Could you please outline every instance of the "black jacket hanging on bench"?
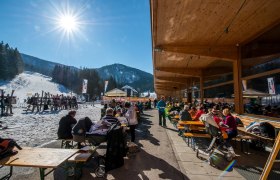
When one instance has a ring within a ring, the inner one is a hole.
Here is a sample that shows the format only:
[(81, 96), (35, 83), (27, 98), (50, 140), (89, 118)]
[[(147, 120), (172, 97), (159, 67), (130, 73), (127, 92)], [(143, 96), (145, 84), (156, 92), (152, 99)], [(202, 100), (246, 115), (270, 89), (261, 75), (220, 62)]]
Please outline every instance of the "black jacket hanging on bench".
[(121, 167), (124, 163), (124, 158), (122, 157), (126, 156), (126, 151), (127, 151), (125, 139), (122, 129), (120, 126), (116, 126), (108, 133), (107, 138), (107, 144), (106, 159), (105, 168), (107, 173), (110, 170)]

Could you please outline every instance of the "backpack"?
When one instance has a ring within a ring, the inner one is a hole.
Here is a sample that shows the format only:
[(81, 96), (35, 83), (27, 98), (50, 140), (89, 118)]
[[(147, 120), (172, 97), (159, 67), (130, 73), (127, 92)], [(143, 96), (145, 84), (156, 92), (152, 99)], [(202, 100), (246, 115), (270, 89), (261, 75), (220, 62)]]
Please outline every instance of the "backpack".
[(267, 122), (261, 122), (260, 125), (260, 130), (261, 136), (272, 138), (274, 139), (275, 137), (275, 130), (274, 126)]
[(0, 160), (10, 156), (12, 156), (18, 153), (17, 152), (16, 150), (14, 150), (15, 147), (20, 150), (23, 149), (12, 139), (4, 139), (0, 138)]

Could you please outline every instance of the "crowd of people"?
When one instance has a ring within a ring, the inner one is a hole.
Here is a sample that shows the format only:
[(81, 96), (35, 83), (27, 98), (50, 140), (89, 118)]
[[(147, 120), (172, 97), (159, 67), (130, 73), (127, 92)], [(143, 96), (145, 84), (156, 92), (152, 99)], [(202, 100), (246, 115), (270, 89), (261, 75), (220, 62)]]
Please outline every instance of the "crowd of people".
[(128, 149), (127, 147), (126, 134), (127, 136), (126, 127), (130, 128), (131, 143), (135, 141), (135, 129), (138, 122), (135, 105), (134, 107), (130, 102), (125, 102), (122, 110), (120, 105), (113, 100), (105, 110), (105, 114), (101, 116), (100, 120), (96, 122), (92, 121), (89, 117), (85, 117), (81, 119), (77, 120), (75, 119), (76, 111), (71, 111), (59, 121), (59, 125), (57, 133), (59, 139), (72, 139), (78, 144), (78, 148), (82, 148), (84, 144), (83, 143), (87, 141), (88, 142), (95, 146), (97, 146), (103, 142), (107, 142), (106, 159), (106, 165), (105, 167), (106, 171), (122, 166), (124, 163), (123, 157), (125, 156)]
[(8, 94), (5, 96), (1, 94), (0, 97), (0, 102), (1, 114), (0, 114), (1, 116), (8, 115), (13, 115), (13, 110), (12, 112), (13, 105), (12, 107), (13, 102), (12, 102), (14, 97), (12, 95)]
[(233, 138), (237, 136), (237, 122), (235, 118), (231, 114), (232, 109), (232, 105), (227, 103), (211, 103), (207, 102), (207, 100), (202, 103), (194, 102), (196, 103), (187, 103), (165, 102), (165, 98), (163, 96), (159, 102), (158, 102), (156, 106), (158, 110), (159, 118), (159, 125), (165, 127), (166, 127), (166, 118), (170, 119), (175, 115), (179, 115), (179, 120), (184, 121), (196, 121), (201, 120), (202, 116), (206, 115), (214, 120), (220, 129), (222, 131), (226, 132), (228, 137), (226, 141), (225, 145), (229, 147), (230, 146), (229, 141)]
[(37, 93), (35, 93), (35, 94), (25, 100), (26, 105), (27, 103), (27, 107), (26, 111), (31, 111), (32, 113), (36, 111), (37, 112), (50, 110), (51, 111), (65, 110), (70, 109), (74, 109), (72, 108), (78, 109), (78, 107), (77, 98), (74, 96), (66, 96), (62, 94), (60, 95), (53, 95), (49, 93), (45, 93), (44, 96), (41, 96)]
[(74, 118), (77, 111), (71, 111), (65, 116), (61, 119), (59, 123), (58, 134), (58, 138), (63, 139), (72, 139), (73, 137), (77, 139), (79, 135), (83, 137), (87, 134), (88, 136), (93, 135), (106, 135), (113, 125), (118, 124), (130, 128), (131, 143), (135, 141), (135, 129), (138, 123), (139, 117), (139, 110), (136, 104), (128, 102), (117, 102), (113, 99), (109, 104), (105, 104), (101, 111), (101, 119), (95, 123), (88, 117), (83, 118), (78, 121)]
[(264, 115), (264, 116), (277, 117), (279, 118), (280, 116), (280, 106), (279, 102), (277, 106), (277, 104), (271, 105), (269, 104), (265, 105), (261, 105), (261, 103), (251, 100), (250, 102), (244, 105), (244, 111), (249, 114)]

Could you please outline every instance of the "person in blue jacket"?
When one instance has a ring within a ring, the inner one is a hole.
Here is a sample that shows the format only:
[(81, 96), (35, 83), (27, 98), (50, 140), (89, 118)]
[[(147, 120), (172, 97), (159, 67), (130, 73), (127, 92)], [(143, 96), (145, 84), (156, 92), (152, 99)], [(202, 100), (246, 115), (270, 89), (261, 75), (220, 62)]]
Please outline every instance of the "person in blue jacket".
[(164, 126), (164, 127), (166, 126), (165, 111), (166, 104), (164, 100), (164, 97), (161, 97), (161, 100), (157, 103), (157, 107), (159, 114), (159, 124), (160, 126)]

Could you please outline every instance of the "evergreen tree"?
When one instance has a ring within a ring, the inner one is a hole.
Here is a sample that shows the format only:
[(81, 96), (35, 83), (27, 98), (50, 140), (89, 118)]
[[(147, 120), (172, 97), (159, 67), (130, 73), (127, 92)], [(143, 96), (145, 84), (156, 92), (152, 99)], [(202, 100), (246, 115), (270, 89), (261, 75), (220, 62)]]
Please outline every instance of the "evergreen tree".
[(109, 91), (115, 88), (117, 88), (117, 83), (115, 79), (114, 80), (113, 76), (110, 76), (108, 80), (108, 84), (107, 91)]
[(3, 43), (3, 41), (1, 41), (0, 46), (0, 79), (7, 80), (9, 80), (13, 78), (20, 73), (22, 73), (24, 68), (24, 64), (21, 56), (17, 48), (14, 49), (10, 47), (8, 43), (6, 44)]

